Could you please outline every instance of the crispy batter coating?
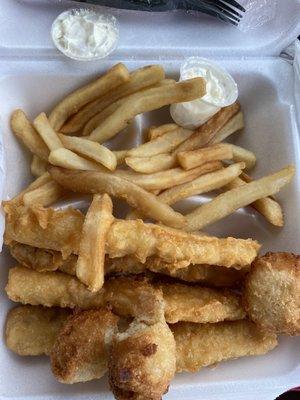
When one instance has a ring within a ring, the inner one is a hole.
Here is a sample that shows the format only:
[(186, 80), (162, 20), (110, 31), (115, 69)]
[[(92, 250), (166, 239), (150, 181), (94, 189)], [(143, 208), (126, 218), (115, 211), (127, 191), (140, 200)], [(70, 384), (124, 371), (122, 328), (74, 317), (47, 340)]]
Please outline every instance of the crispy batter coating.
[(191, 372), (195, 372), (206, 366), (230, 359), (239, 357), (264, 354), (273, 349), (277, 344), (277, 339), (275, 334), (262, 332), (253, 322), (246, 320), (220, 322), (216, 324), (198, 324), (183, 322), (170, 326), (176, 341), (177, 372), (181, 372), (186, 371)]
[(62, 253), (54, 250), (42, 249), (28, 245), (16, 242), (11, 242), (9, 245), (9, 249), (12, 256), (22, 265), (40, 272), (50, 271), (54, 271), (61, 268), (64, 262), (62, 255)]
[(165, 283), (157, 285), (162, 290), (165, 303), (165, 317), (167, 322), (172, 324), (181, 321), (188, 321), (198, 323), (213, 323), (226, 320), (237, 320), (245, 317), (245, 312), (241, 305), (240, 297), (237, 295), (227, 290), (214, 289), (202, 287), (184, 285), (184, 284)]
[(141, 277), (132, 278), (122, 277), (112, 278), (105, 282), (104, 288), (105, 290), (105, 300), (112, 308), (115, 313), (124, 317), (136, 317), (141, 322), (148, 324), (153, 324), (162, 319), (164, 314), (164, 303), (162, 293), (160, 289), (154, 287), (144, 279)]
[[(106, 256), (105, 265), (105, 275), (124, 274), (139, 274), (144, 273), (148, 270), (157, 273), (168, 275), (187, 282), (200, 282), (210, 286), (221, 287), (229, 287), (239, 284), (244, 278), (247, 268), (241, 270), (205, 264), (193, 265), (192, 264), (185, 268), (178, 269), (175, 265), (164, 262), (159, 257), (149, 257), (145, 264), (138, 261), (135, 257), (129, 256), (112, 259)], [(58, 269), (63, 272), (73, 275), (75, 275), (75, 269), (77, 258), (76, 254), (71, 254), (68, 258), (64, 260), (61, 252), (45, 249), (41, 249), (20, 243), (16, 242), (12, 242), (9, 246), (10, 253), (18, 262), (24, 266), (40, 271), (53, 271)]]
[(72, 308), (77, 307), (84, 309), (88, 309), (103, 306), (105, 302), (104, 295), (104, 291), (100, 291), (95, 293), (91, 292), (76, 278), (70, 275), (64, 274), (60, 272), (45, 272), (41, 273), (22, 266), (17, 266), (9, 270), (8, 284), (5, 289), (9, 298), (13, 301), (20, 302), (24, 304), (39, 305), (43, 305), (49, 307), (55, 306)]
[(118, 257), (122, 257), (126, 255), (133, 255), (140, 261), (144, 263), (148, 257), (156, 255), (166, 262), (176, 264), (180, 267), (185, 267), (190, 264), (205, 264), (218, 265), (228, 267), (233, 267), (240, 269), (250, 264), (257, 255), (260, 246), (257, 242), (250, 239), (245, 240), (232, 238), (228, 238), (220, 239), (215, 237), (201, 236), (153, 224), (146, 224), (139, 220), (124, 221), (120, 220), (113, 223), (107, 237), (107, 252), (111, 258)]
[(244, 304), (248, 314), (251, 319), (260, 326), (267, 330), (280, 334), (284, 334), (295, 335), (300, 334), (300, 256), (289, 253), (267, 253), (266, 255), (257, 259), (253, 264), (249, 274), (247, 277), (243, 297)]
[[(128, 221), (120, 220), (113, 223), (107, 236), (106, 249), (107, 254), (112, 258), (130, 255), (134, 256), (143, 263), (151, 256), (158, 256), (165, 262), (177, 265), (179, 269), (192, 264), (206, 264), (217, 265), (239, 269), (250, 265), (257, 255), (260, 246), (257, 242), (250, 239), (245, 240), (232, 238), (226, 238), (222, 239), (196, 235), (154, 224), (147, 224), (140, 220)], [(79, 211), (70, 209), (59, 211), (37, 207), (31, 208), (15, 207), (15, 211), (6, 215), (6, 224), (5, 241), (8, 245), (12, 241), (16, 241), (34, 246), (53, 250), (62, 251), (64, 259), (72, 253), (77, 254), (84, 216)]]
[(9, 349), (22, 356), (33, 356), (45, 354), (49, 355), (58, 333), (58, 332), (66, 321), (71, 312), (69, 309), (49, 308), (45, 308), (41, 306), (19, 306), (12, 309), (7, 315), (5, 333), (6, 344)]
[(70, 208), (63, 210), (55, 210), (51, 208), (17, 206), (12, 208), (6, 214), (5, 236), (4, 238), (6, 245), (14, 241), (37, 247), (61, 251), (64, 259), (72, 253), (78, 253), (79, 244), (80, 240), (84, 216), (80, 211)]
[(175, 345), (174, 337), (168, 326), (164, 321), (148, 326), (135, 320), (130, 326), (128, 330), (115, 336), (112, 343), (109, 359), (109, 378), (110, 386), (117, 400), (129, 399), (136, 400), (160, 400), (162, 396), (168, 389), (170, 382), (174, 376), (176, 364)]
[(118, 318), (110, 311), (106, 309), (99, 309), (95, 310), (87, 310), (76, 313), (69, 318), (57, 336), (50, 355), (52, 372), (60, 382), (70, 384), (78, 382), (83, 382), (100, 378), (107, 372), (107, 365), (108, 349), (111, 341), (117, 329)]

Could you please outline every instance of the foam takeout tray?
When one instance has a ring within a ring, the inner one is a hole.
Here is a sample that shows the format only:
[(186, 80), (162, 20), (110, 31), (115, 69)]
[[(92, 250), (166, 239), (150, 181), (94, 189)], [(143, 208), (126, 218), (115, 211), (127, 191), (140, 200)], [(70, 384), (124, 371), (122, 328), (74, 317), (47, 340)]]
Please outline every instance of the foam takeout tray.
[[(180, 64), (186, 56), (203, 56), (215, 59), (233, 75), (239, 86), (240, 100), (245, 116), (245, 129), (243, 133), (233, 135), (231, 140), (254, 151), (258, 158), (258, 163), (253, 173), (257, 177), (276, 170), (289, 163), (295, 163), (298, 172), (292, 184), (277, 196), (284, 206), (286, 224), (283, 229), (277, 229), (267, 224), (260, 216), (250, 209), (241, 210), (211, 227), (208, 232), (222, 236), (253, 237), (263, 244), (262, 252), (270, 250), (299, 252), (300, 222), (300, 181), (299, 106), (300, 80), (295, 71), (300, 70), (300, 62), (293, 67), (292, 63), (280, 57), (281, 51), (296, 38), (300, 30), (300, 3), (295, 0), (279, 1), (276, 19), (258, 29), (243, 33), (232, 27), (205, 16), (193, 17), (181, 12), (153, 15), (145, 13), (112, 11), (120, 21), (120, 44), (116, 52), (103, 62), (83, 63), (67, 60), (54, 49), (49, 34), (52, 20), (71, 4), (51, 4), (47, 1), (11, 0), (2, 0), (0, 18), (0, 115), (1, 119), (0, 188), (3, 198), (11, 197), (21, 190), (31, 179), (29, 164), (30, 157), (12, 135), (9, 126), (9, 117), (12, 110), (21, 106), (32, 118), (42, 111), (49, 111), (61, 96), (105, 70), (114, 63), (122, 61), (131, 69), (153, 63), (163, 64), (169, 76), (178, 77)], [(258, 399), (271, 400), (284, 391), (300, 384), (300, 357), (299, 350), (300, 338), (283, 337), (276, 349), (264, 356), (244, 358), (223, 363), (214, 369), (206, 368), (196, 374), (181, 374), (177, 376), (165, 398), (171, 400)], [(40, 399), (112, 399), (106, 380), (68, 386), (59, 384), (51, 374), (49, 360), (44, 357), (19, 358), (7, 350), (2, 339), (0, 347), (0, 398), (23, 399), (36, 397)], [(137, 117), (131, 130), (118, 136), (111, 145), (115, 148), (131, 147), (142, 141), (143, 128), (152, 124), (170, 121), (169, 115), (166, 109)], [(13, 306), (4, 293), (8, 269), (14, 263), (4, 248), (0, 258), (0, 280), (1, 284), (0, 315), (1, 329), (4, 326), (7, 310)], [(206, 200), (210, 196), (200, 196), (178, 204), (178, 209), (185, 211)], [(125, 210), (118, 205), (116, 211), (120, 216)]]

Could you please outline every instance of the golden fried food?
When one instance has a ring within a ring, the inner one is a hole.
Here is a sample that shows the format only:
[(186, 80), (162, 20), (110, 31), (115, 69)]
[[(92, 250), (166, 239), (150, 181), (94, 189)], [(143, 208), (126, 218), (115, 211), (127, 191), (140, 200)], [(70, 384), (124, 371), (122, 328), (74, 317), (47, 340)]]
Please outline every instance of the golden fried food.
[[(154, 224), (147, 224), (139, 220), (130, 221), (116, 220), (111, 226), (107, 236), (106, 251), (110, 258), (121, 257), (128, 255), (134, 256), (140, 261), (144, 263), (147, 258), (154, 255), (171, 264), (177, 264), (178, 269), (193, 264), (206, 264), (217, 265), (239, 269), (249, 266), (257, 255), (260, 246), (256, 241), (231, 238), (220, 239), (215, 237), (200, 236)], [(15, 207), (6, 217), (6, 225), (5, 240), (6, 244), (16, 241), (34, 246), (53, 250), (62, 251), (65, 259), (71, 253), (78, 253), (79, 244), (84, 216), (77, 210), (67, 209), (58, 212), (52, 209)]]
[[(247, 268), (244, 268), (239, 271), (235, 269), (204, 264), (200, 265), (189, 265), (188, 267), (179, 269), (171, 264), (164, 262), (157, 257), (149, 257), (144, 264), (138, 261), (135, 257), (129, 256), (112, 259), (106, 256), (105, 265), (105, 275), (125, 274), (138, 274), (145, 273), (147, 270), (156, 273), (164, 274), (188, 282), (200, 282), (210, 286), (221, 287), (228, 287), (236, 285), (241, 282), (244, 278)], [(76, 254), (71, 254), (67, 259), (63, 260), (61, 252), (45, 249), (41, 249), (16, 242), (12, 242), (9, 246), (10, 254), (22, 265), (34, 269), (40, 272), (60, 270), (62, 272), (72, 275), (76, 274), (75, 270), (77, 259)]]
[(176, 348), (173, 335), (168, 326), (164, 321), (149, 326), (139, 322), (134, 321), (125, 332), (118, 334), (114, 337), (110, 351), (108, 367), (109, 369), (109, 380), (111, 389), (117, 399), (121, 400), (129, 398), (139, 400), (160, 400), (162, 396), (168, 389), (170, 382), (174, 377), (176, 366)]
[(40, 306), (19, 306), (12, 309), (8, 314), (6, 319), (5, 338), (7, 347), (14, 352), (22, 356), (33, 356), (45, 354), (50, 354), (58, 332), (66, 321), (71, 311), (67, 309), (51, 308), (47, 308)]
[(102, 288), (104, 281), (105, 244), (107, 235), (114, 218), (112, 214), (112, 210), (113, 206), (110, 198), (107, 194), (101, 195), (98, 194), (93, 196), (93, 199), (87, 213), (83, 224), (76, 268), (76, 275), (78, 279), (86, 285), (87, 285), (89, 290), (96, 292)]
[(246, 281), (243, 299), (246, 310), (250, 318), (257, 324), (266, 330), (280, 334), (284, 334), (295, 335), (300, 334), (300, 256), (289, 253), (267, 253), (266, 255), (255, 260)]
[(49, 120), (53, 128), (57, 131), (61, 128), (68, 118), (76, 113), (84, 106), (88, 103), (108, 93), (108, 92), (124, 83), (129, 81), (130, 77), (128, 69), (121, 63), (114, 66), (106, 73), (94, 81), (72, 92), (58, 103), (51, 112), (49, 116)]
[(176, 148), (175, 153), (177, 154), (180, 152), (194, 150), (198, 148), (203, 147), (213, 142), (214, 138), (223, 127), (240, 111), (240, 106), (237, 102), (231, 105), (223, 108), (216, 114), (205, 123), (198, 128), (191, 136), (180, 145)]
[(183, 322), (170, 326), (175, 338), (176, 344), (177, 372), (189, 371), (190, 372), (195, 372), (206, 366), (230, 359), (239, 357), (264, 354), (276, 347), (277, 343), (277, 339), (275, 334), (263, 332), (254, 323), (247, 320), (220, 322), (216, 324), (198, 324)]
[(30, 170), (33, 176), (35, 177), (39, 177), (43, 175), (43, 174), (47, 172), (47, 168), (48, 164), (47, 161), (44, 160), (35, 155), (33, 155), (32, 160), (30, 167)]
[(12, 301), (19, 302), (24, 304), (39, 305), (43, 305), (49, 307), (55, 306), (72, 308), (77, 307), (84, 309), (88, 309), (102, 306), (105, 304), (104, 291), (100, 291), (95, 293), (89, 291), (86, 286), (74, 277), (60, 272), (45, 272), (41, 273), (25, 267), (17, 266), (10, 269), (7, 285), (5, 289), (8, 296)]
[(27, 117), (23, 111), (18, 109), (13, 112), (10, 121), (11, 129), (12, 131), (34, 155), (38, 156), (38, 157), (47, 162), (49, 154), (49, 150), (47, 146)]
[(185, 222), (185, 218), (179, 213), (175, 212), (172, 208), (158, 200), (156, 196), (142, 188), (135, 183), (111, 173), (95, 171), (74, 171), (55, 167), (51, 167), (50, 172), (53, 179), (69, 190), (76, 192), (93, 194), (98, 193), (106, 193), (111, 196), (123, 199), (131, 206), (139, 209), (148, 217), (172, 227), (182, 227)]
[(159, 65), (150, 65), (138, 69), (130, 73), (129, 81), (118, 86), (111, 90), (103, 96), (89, 103), (81, 109), (67, 121), (62, 128), (60, 132), (67, 133), (73, 133), (78, 131), (84, 127), (84, 126), (92, 117), (100, 112), (111, 104), (124, 97), (132, 94), (157, 83), (165, 78), (165, 73), (163, 68)]
[(102, 143), (110, 139), (125, 128), (131, 119), (142, 113), (147, 112), (175, 103), (194, 100), (205, 95), (205, 82), (203, 78), (194, 78), (177, 83), (169, 85), (168, 90), (163, 86), (154, 88), (150, 88), (127, 97), (127, 101), (126, 101), (96, 127), (89, 135), (89, 139), (95, 141)]
[(36, 247), (60, 251), (62, 252), (64, 259), (72, 253), (78, 253), (80, 239), (84, 219), (84, 215), (78, 210), (70, 208), (62, 210), (55, 210), (51, 208), (34, 207), (34, 208), (19, 206), (11, 206), (6, 210), (5, 243), (9, 244), (13, 241), (15, 241)]
[(234, 320), (243, 319), (246, 314), (241, 304), (241, 301), (239, 296), (227, 290), (214, 289), (196, 286), (190, 286), (182, 284), (164, 283), (157, 286), (162, 290), (165, 303), (165, 318), (167, 322), (173, 324), (179, 321), (186, 321), (198, 323), (213, 323), (226, 320)]
[(60, 382), (70, 384), (88, 381), (101, 378), (105, 374), (107, 370), (108, 347), (117, 329), (118, 318), (110, 311), (106, 309), (98, 309), (96, 310), (89, 310), (76, 313), (70, 317), (59, 332), (57, 336), (50, 355), (52, 372)]
[(284, 168), (274, 173), (244, 185), (232, 189), (219, 195), (209, 202), (197, 208), (191, 213), (187, 215), (188, 231), (195, 231), (203, 228), (229, 215), (240, 208), (248, 205), (259, 199), (276, 194), (286, 185), (290, 183), (295, 173), (295, 168), (293, 165), (289, 165)]
[[(176, 264), (178, 268), (183, 268), (190, 264), (209, 264), (235, 268), (240, 269), (249, 265), (255, 258), (260, 247), (258, 243), (250, 239), (245, 240), (232, 238), (228, 238), (220, 239), (215, 237), (201, 236), (152, 224), (146, 224), (139, 220), (129, 221), (119, 220), (114, 222), (107, 236), (107, 245), (108, 253), (111, 258), (129, 255), (135, 256), (140, 262), (146, 262), (147, 258), (154, 255), (171, 264)], [(146, 244), (144, 239), (147, 238)]]
[(134, 317), (139, 321), (149, 324), (153, 324), (163, 319), (164, 311), (164, 305), (162, 293), (160, 289), (154, 287), (146, 280), (140, 277), (135, 278), (122, 277), (112, 278), (106, 281), (104, 286), (105, 292), (105, 302), (110, 305), (115, 313), (123, 317)]

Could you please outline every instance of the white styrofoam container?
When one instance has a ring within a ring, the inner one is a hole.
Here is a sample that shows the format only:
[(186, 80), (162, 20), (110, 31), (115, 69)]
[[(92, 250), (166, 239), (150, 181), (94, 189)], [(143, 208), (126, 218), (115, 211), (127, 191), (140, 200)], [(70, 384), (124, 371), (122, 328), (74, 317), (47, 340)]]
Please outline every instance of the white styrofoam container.
[[(67, 60), (57, 53), (50, 41), (49, 31), (52, 21), (58, 13), (65, 9), (67, 5), (52, 5), (43, 1), (1, 0), (0, 21), (0, 111), (2, 134), (0, 158), (0, 183), (4, 198), (13, 196), (31, 180), (29, 168), (29, 156), (11, 134), (9, 126), (9, 117), (12, 110), (20, 106), (32, 117), (43, 111), (48, 111), (62, 95), (100, 73), (116, 62), (122, 61), (131, 69), (152, 63), (161, 63), (170, 76), (178, 76), (179, 67), (185, 56), (196, 55), (213, 58), (229, 71), (237, 81), (240, 92), (240, 101), (246, 117), (246, 127), (243, 133), (233, 136), (232, 141), (253, 150), (258, 158), (258, 164), (253, 174), (257, 177), (276, 170), (288, 163), (294, 163), (299, 171), (292, 184), (278, 195), (284, 207), (286, 224), (283, 229), (273, 228), (251, 209), (242, 210), (212, 226), (208, 232), (222, 236), (253, 237), (263, 244), (263, 251), (274, 250), (299, 252), (300, 222), (299, 206), (300, 200), (300, 172), (299, 116), (296, 106), (299, 102), (299, 75), (296, 80), (292, 64), (279, 57), (279, 53), (300, 34), (300, 26), (297, 20), (300, 16), (300, 1), (279, 1), (277, 19), (254, 31), (242, 33), (234, 28), (207, 17), (190, 17), (181, 12), (155, 15), (150, 14), (114, 11), (121, 24), (121, 42), (118, 50), (108, 60), (92, 63), (81, 63)], [(278, 347), (265, 356), (239, 359), (223, 363), (214, 369), (207, 368), (196, 374), (181, 374), (177, 376), (165, 398), (174, 399), (212, 400), (217, 399), (272, 400), (287, 389), (300, 385), (300, 369), (299, 338), (282, 337)], [(0, 347), (0, 398), (22, 399), (34, 397), (51, 400), (64, 398), (111, 399), (106, 380), (68, 386), (57, 383), (50, 371), (49, 360), (44, 357), (21, 358), (8, 351), (2, 341)], [(129, 147), (141, 142), (143, 128), (154, 123), (168, 121), (170, 117), (166, 109), (137, 117), (133, 130), (116, 138), (112, 144), (116, 148)], [(0, 280), (1, 286), (0, 301), (0, 325), (4, 326), (7, 311), (13, 304), (7, 298), (3, 289), (6, 283), (8, 268), (13, 262), (4, 248), (0, 258)], [(185, 211), (206, 200), (210, 196), (195, 197), (178, 205), (179, 209)], [(4, 156), (6, 160), (6, 182), (4, 188)], [(116, 212), (123, 213), (121, 207)]]

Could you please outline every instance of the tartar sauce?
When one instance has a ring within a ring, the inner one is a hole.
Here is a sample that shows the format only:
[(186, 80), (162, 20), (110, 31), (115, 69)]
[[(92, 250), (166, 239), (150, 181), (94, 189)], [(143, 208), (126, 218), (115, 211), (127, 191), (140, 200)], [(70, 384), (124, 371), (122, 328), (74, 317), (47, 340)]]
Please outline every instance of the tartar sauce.
[(101, 14), (89, 9), (72, 9), (60, 14), (53, 23), (52, 28), (52, 38), (57, 48), (66, 55), (77, 60), (90, 60), (99, 59), (105, 57), (113, 51), (117, 44), (119, 36), (119, 31), (116, 18), (114, 16)]
[(238, 91), (236, 83), (231, 76), (227, 72), (208, 60), (196, 57), (193, 57), (186, 60), (183, 64), (180, 71), (180, 80), (190, 79), (196, 77), (203, 77), (206, 82), (206, 95), (199, 99), (189, 102), (181, 103), (172, 105), (170, 109), (171, 115), (174, 121), (179, 125), (189, 129), (195, 129), (204, 123), (222, 108), (235, 102), (238, 96)]

